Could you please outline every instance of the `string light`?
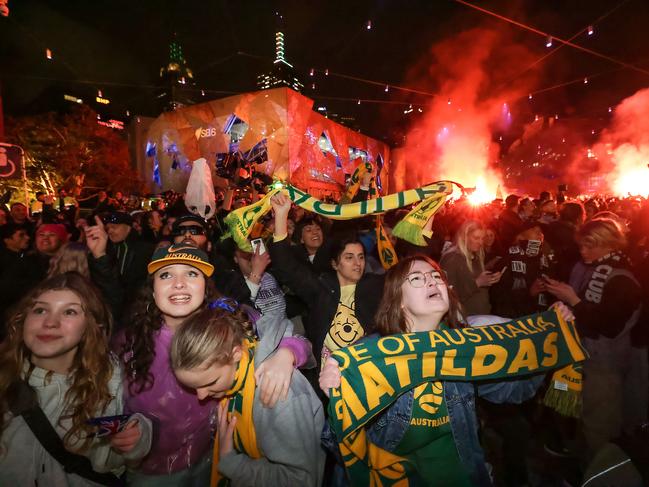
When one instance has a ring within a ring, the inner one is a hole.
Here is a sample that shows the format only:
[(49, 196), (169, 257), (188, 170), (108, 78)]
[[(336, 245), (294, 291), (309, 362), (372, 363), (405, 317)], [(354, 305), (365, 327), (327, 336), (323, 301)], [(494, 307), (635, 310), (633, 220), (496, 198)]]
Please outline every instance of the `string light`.
[(329, 68), (325, 69), (325, 76), (328, 76), (329, 74), (329, 70), (327, 69)]
[(447, 103), (449, 105), (451, 105), (451, 98), (448, 98)]
[(588, 79), (589, 78), (585, 77), (583, 82), (584, 84), (588, 84)]
[(533, 96), (531, 92), (528, 96), (528, 99), (531, 100), (533, 99)]
[(126, 115), (127, 117), (130, 116), (130, 110), (126, 110)]
[(314, 76), (314, 68), (311, 68), (309, 74), (310, 76)]
[(370, 20), (368, 20), (366, 24), (366, 28), (367, 30), (371, 30), (372, 26), (372, 21)]
[(385, 92), (388, 92), (389, 90), (389, 85), (386, 85), (384, 89)]
[(361, 104), (361, 100), (359, 99), (358, 98), (357, 105), (360, 105)]
[(545, 44), (547, 48), (548, 48), (552, 47), (553, 43), (553, 41), (552, 36), (548, 36), (546, 40), (546, 44)]
[(591, 25), (589, 25), (587, 30), (587, 34), (590, 36), (593, 35), (594, 31), (594, 27)]
[(559, 119), (559, 115), (557, 114), (555, 114), (555, 120), (558, 120)]
[(613, 109), (612, 111), (612, 107), (609, 106), (608, 108), (608, 112), (611, 113), (612, 113)]
[(205, 92), (202, 88), (201, 93), (202, 94), (200, 95), (205, 96)]
[(48, 47), (45, 51), (46, 57), (48, 60), (52, 60), (52, 52)]
[(312, 83), (311, 88), (313, 90), (317, 89), (316, 88), (316, 84), (314, 83)]
[(98, 90), (97, 95), (98, 97), (103, 98), (103, 94), (101, 90)]

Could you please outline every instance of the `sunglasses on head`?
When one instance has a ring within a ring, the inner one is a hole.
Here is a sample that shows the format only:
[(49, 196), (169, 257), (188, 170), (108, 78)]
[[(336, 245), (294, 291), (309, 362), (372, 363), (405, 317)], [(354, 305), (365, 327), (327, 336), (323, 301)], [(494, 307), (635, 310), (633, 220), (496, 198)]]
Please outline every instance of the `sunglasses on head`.
[(202, 226), (198, 225), (193, 225), (189, 226), (181, 226), (176, 228), (172, 233), (173, 236), (180, 236), (184, 235), (188, 233), (195, 236), (198, 235), (205, 235), (205, 230)]

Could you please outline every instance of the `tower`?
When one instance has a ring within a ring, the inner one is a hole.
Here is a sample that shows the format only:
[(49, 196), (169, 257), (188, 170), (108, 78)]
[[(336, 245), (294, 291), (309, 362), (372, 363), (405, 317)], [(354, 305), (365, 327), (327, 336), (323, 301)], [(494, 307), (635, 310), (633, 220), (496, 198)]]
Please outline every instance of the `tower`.
[[(285, 47), (284, 34), (280, 25), (278, 27), (275, 36), (275, 59), (273, 62), (273, 66), (270, 72), (258, 75), (257, 80), (257, 87), (260, 89), (269, 89), (283, 86), (287, 86), (299, 92), (305, 87), (296, 76), (294, 67), (285, 59)], [(280, 15), (276, 14), (280, 19)]]
[(160, 68), (160, 77), (164, 84), (164, 89), (157, 97), (161, 103), (163, 111), (172, 111), (179, 107), (195, 103), (192, 98), (193, 90), (191, 87), (195, 86), (195, 82), (192, 70), (188, 66), (182, 52), (182, 48), (176, 38), (175, 34), (169, 46), (169, 59), (168, 64)]

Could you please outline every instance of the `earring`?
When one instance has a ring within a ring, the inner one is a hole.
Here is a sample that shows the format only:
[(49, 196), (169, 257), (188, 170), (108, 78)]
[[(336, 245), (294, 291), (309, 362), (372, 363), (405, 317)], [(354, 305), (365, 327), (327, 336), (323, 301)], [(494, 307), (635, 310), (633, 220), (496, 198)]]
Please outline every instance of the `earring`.
[(150, 314), (150, 307), (151, 303), (150, 302), (148, 303), (147, 304), (145, 312), (146, 314)]

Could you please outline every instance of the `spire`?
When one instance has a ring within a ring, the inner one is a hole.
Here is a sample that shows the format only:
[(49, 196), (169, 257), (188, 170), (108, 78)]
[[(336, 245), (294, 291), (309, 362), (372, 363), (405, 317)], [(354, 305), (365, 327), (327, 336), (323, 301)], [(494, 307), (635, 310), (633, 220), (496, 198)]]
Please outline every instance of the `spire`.
[(182, 48), (174, 33), (169, 45), (169, 59), (167, 64), (161, 67), (160, 72), (160, 77), (163, 81), (165, 85), (164, 91), (158, 97), (163, 103), (162, 107), (164, 111), (174, 110), (179, 107), (194, 103), (191, 90), (186, 89), (188, 85), (195, 85), (193, 73), (189, 67), (183, 53)]

